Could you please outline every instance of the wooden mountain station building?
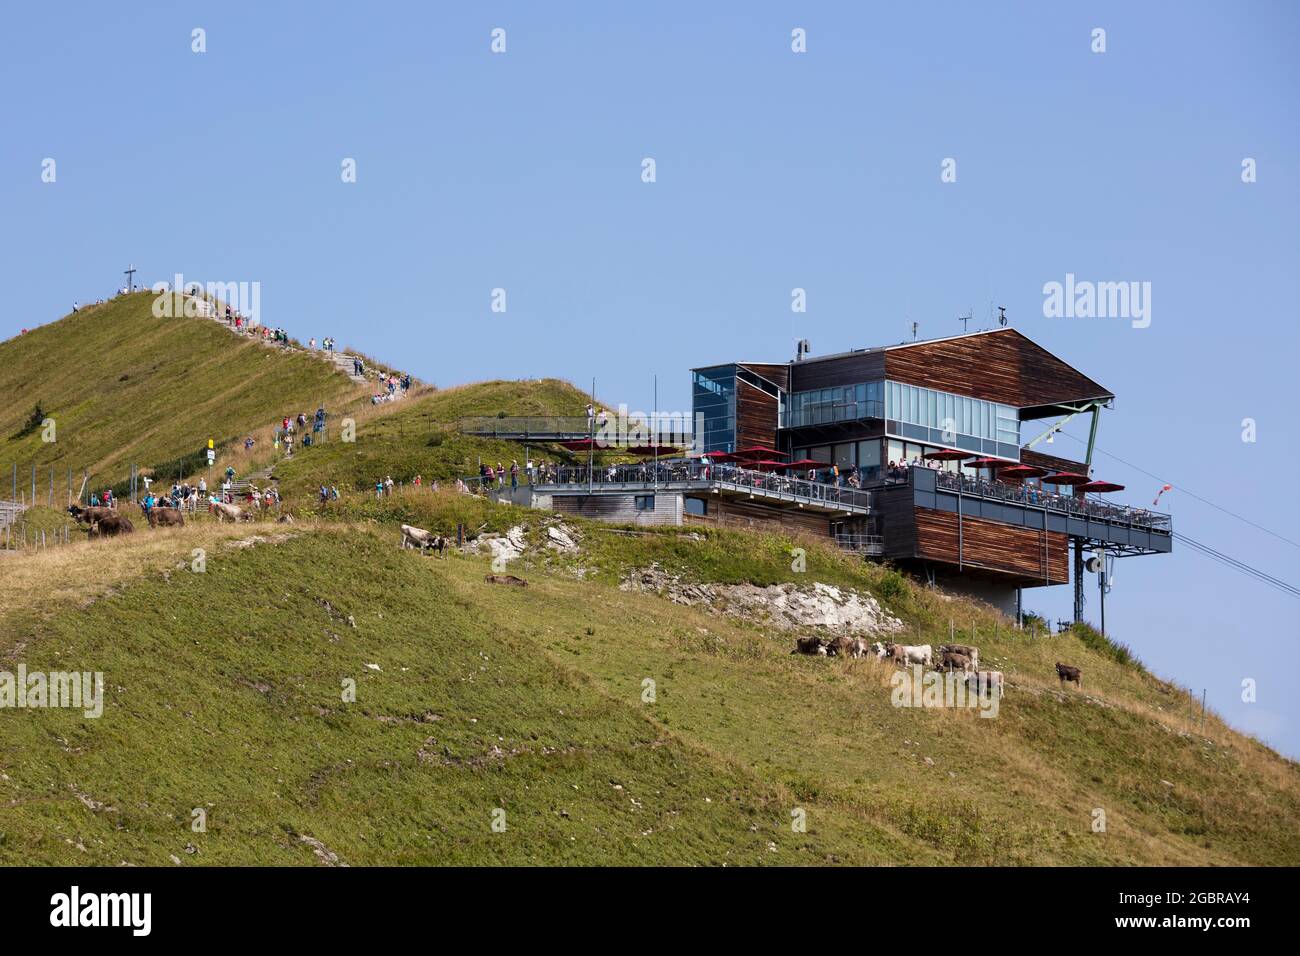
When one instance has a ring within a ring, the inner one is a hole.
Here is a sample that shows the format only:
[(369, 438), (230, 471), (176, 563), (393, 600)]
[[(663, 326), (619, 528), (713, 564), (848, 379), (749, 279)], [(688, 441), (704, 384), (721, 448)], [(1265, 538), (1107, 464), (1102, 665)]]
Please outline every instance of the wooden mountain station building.
[[(782, 363), (738, 361), (692, 369), (693, 445), (692, 456), (651, 458), (639, 464), (575, 469), (531, 488), (537, 506), (624, 523), (700, 523), (794, 530), (832, 537), (844, 547), (892, 562), (952, 590), (968, 593), (1015, 614), (1023, 589), (1075, 582), (1075, 618), (1082, 615), (1085, 557), (1091, 551), (1118, 557), (1171, 552), (1173, 531), (1168, 515), (1112, 503), (1102, 496), (1123, 487), (1091, 478), (1091, 462), (1100, 413), (1114, 404), (1112, 392), (1012, 328), (1003, 328), (814, 357), (802, 342), (796, 359)], [(1089, 426), (1081, 460), (1048, 453), (1052, 434), (1076, 417)]]

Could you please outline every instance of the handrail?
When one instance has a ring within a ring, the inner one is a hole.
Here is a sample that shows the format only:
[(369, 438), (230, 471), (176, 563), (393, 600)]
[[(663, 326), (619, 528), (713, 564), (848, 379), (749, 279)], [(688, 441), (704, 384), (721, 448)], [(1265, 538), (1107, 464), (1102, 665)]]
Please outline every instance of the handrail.
[(871, 492), (767, 472), (760, 472), (728, 463), (675, 462), (649, 462), (601, 467), (571, 466), (548, 467), (544, 473), (534, 477), (533, 485), (555, 486), (588, 484), (599, 485), (636, 485), (652, 491), (654, 487), (687, 482), (701, 482), (741, 491), (759, 491), (778, 496), (796, 498), (829, 505), (870, 509)]
[(1145, 509), (1114, 505), (1090, 499), (1052, 493), (1021, 485), (1013, 485), (939, 470), (936, 474), (936, 486), (941, 489), (993, 500), (1009, 502), (1071, 515), (1075, 515), (1170, 532), (1172, 528), (1171, 516)]

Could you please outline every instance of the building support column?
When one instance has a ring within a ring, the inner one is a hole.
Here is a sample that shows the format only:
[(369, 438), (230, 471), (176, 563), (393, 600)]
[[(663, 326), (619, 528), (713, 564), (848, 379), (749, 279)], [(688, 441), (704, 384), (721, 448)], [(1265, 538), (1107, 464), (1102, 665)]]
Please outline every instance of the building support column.
[(1073, 571), (1074, 582), (1074, 612), (1073, 619), (1075, 623), (1081, 623), (1083, 619), (1083, 607), (1084, 603), (1083, 586), (1084, 576), (1083, 571), (1084, 567), (1083, 560), (1083, 538), (1073, 537), (1074, 548)]

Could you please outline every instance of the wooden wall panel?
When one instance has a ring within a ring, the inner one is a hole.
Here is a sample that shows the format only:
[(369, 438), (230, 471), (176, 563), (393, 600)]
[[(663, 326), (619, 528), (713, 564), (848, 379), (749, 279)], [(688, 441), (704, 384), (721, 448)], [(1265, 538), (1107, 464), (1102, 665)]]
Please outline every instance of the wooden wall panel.
[[(1056, 584), (1069, 582), (1067, 535), (1059, 532), (1045, 532), (982, 519), (962, 518), (960, 527), (961, 561), (966, 567), (998, 571), (1031, 579), (1038, 582)], [(915, 515), (916, 529), (916, 557), (957, 566), (959, 541), (958, 516), (954, 513), (918, 508)]]
[(736, 449), (756, 446), (775, 447), (779, 407), (777, 398), (741, 380), (736, 381)]
[(757, 530), (801, 532), (822, 536), (830, 536), (830, 517), (797, 509), (779, 509), (728, 499), (713, 495), (708, 497), (708, 515), (703, 517), (687, 515), (688, 522), (706, 522), (729, 527), (751, 528)]
[(875, 492), (873, 502), (875, 511), (880, 520), (882, 533), (885, 541), (885, 557), (900, 559), (916, 557), (916, 522), (912, 489), (908, 487), (892, 488), (885, 487)]
[(747, 369), (784, 390), (788, 389), (789, 379), (789, 367), (787, 363), (776, 364), (764, 363), (741, 363), (739, 367)]
[(791, 380), (790, 391), (794, 392), (880, 380), (885, 377), (885, 352), (879, 348), (831, 358), (795, 362), (790, 367)]
[(1030, 407), (1109, 396), (1108, 390), (1054, 356), (1015, 330), (1008, 328), (982, 334), (888, 349), (884, 354), (885, 377), (892, 380), (1020, 407)]
[(1087, 469), (1084, 463), (1043, 453), (1032, 449), (1021, 449), (1021, 459), (1022, 463), (1057, 471), (1069, 471), (1087, 475)]

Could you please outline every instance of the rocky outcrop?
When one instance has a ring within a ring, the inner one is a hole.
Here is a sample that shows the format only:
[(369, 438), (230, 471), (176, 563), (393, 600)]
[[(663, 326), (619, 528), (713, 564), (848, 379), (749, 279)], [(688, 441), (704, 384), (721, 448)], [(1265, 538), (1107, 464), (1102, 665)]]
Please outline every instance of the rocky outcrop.
[(622, 590), (656, 593), (676, 603), (689, 606), (701, 605), (712, 611), (767, 624), (785, 630), (822, 629), (840, 634), (867, 636), (891, 634), (905, 629), (903, 622), (893, 616), (871, 595), (818, 582), (802, 584), (787, 583), (762, 587), (750, 584), (689, 583), (654, 565), (627, 574), (620, 586)]

